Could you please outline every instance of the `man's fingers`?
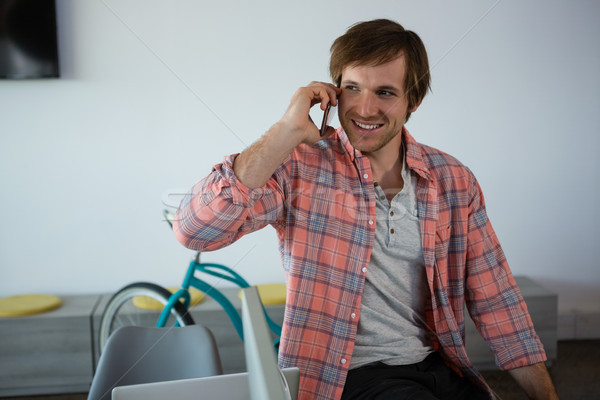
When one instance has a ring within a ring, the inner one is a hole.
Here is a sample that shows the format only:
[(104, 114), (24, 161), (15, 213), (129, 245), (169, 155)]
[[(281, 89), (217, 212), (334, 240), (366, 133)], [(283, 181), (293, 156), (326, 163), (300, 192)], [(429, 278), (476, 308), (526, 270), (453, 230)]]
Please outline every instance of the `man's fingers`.
[(315, 81), (310, 83), (307, 87), (312, 89), (313, 96), (312, 101), (312, 106), (320, 102), (320, 108), (324, 111), (330, 102), (333, 106), (337, 106), (337, 96), (341, 93), (341, 89), (338, 88), (330, 83), (318, 82)]

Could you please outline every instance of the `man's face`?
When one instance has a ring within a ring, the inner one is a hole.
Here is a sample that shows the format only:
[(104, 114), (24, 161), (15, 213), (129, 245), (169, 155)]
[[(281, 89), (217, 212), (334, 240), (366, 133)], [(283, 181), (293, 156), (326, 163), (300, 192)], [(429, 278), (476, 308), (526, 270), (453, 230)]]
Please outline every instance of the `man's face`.
[(347, 66), (342, 73), (341, 85), (342, 91), (339, 100), (339, 120), (353, 147), (365, 154), (375, 154), (386, 146), (399, 148), (401, 141), (400, 133), (404, 124), (408, 110), (408, 101), (404, 93), (405, 65), (403, 55), (389, 62), (376, 66)]

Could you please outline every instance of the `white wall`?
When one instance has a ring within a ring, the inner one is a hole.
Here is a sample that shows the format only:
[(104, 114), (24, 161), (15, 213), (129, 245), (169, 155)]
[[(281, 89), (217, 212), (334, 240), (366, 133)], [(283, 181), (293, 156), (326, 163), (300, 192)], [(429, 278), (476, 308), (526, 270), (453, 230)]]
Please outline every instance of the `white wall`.
[[(131, 281), (145, 279), (166, 285), (179, 283), (192, 253), (176, 243), (161, 215), (163, 208), (200, 178), (226, 154), (243, 150), (282, 115), (295, 88), (312, 80), (327, 80), (329, 45), (352, 23), (381, 16), (395, 19), (421, 36), (429, 50), (434, 89), (407, 126), (417, 139), (455, 155), (474, 170), (485, 192), (490, 215), (515, 274), (529, 275), (560, 294), (560, 310), (600, 311), (600, 276), (596, 254), (600, 237), (599, 184), (600, 78), (600, 3), (591, 1), (468, 1), (454, 2), (320, 1), (284, 2), (276, 1), (230, 2), (119, 0), (57, 0), (62, 76), (60, 80), (0, 81), (0, 208), (3, 214), (0, 230), (0, 296), (31, 292), (63, 294), (110, 292)], [(274, 231), (269, 227), (224, 250), (204, 255), (204, 259), (227, 263), (256, 283), (283, 281)]]

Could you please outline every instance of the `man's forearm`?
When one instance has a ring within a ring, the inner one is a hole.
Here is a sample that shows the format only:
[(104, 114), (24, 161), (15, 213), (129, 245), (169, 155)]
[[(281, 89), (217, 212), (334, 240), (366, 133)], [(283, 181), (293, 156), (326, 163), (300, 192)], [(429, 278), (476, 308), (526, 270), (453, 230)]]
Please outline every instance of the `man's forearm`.
[(270, 178), (277, 169), (301, 141), (285, 131), (285, 127), (281, 123), (277, 123), (255, 143), (236, 157), (233, 167), (236, 176), (244, 185), (251, 189), (262, 187)]
[(530, 399), (558, 400), (558, 396), (544, 363), (539, 363), (509, 370), (510, 375), (516, 380), (519, 385), (527, 394)]

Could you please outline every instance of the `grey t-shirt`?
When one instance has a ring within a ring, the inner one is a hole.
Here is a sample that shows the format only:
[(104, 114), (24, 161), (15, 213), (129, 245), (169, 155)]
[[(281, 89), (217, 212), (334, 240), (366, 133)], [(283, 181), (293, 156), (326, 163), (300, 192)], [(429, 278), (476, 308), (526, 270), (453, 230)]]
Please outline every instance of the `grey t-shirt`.
[(376, 228), (374, 245), (368, 269), (362, 298), (361, 311), (350, 369), (378, 361), (391, 365), (406, 365), (422, 361), (434, 350), (426, 340), (425, 311), (429, 298), (420, 233), (416, 196), (416, 178), (404, 162), (402, 173), (404, 184), (403, 188), (389, 203), (382, 188), (375, 183), (376, 200)]

